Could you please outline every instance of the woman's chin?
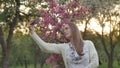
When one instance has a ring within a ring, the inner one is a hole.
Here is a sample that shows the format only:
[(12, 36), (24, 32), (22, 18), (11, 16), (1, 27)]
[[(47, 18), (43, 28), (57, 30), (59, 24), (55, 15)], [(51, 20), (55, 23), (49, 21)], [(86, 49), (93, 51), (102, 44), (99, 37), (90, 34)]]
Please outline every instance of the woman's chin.
[(66, 39), (70, 39), (70, 36), (66, 36)]

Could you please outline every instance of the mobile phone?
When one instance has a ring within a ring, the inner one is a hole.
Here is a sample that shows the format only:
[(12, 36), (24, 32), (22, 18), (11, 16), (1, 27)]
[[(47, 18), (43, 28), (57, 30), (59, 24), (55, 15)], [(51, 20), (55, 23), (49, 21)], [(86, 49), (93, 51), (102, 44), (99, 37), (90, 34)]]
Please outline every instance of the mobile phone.
[(37, 19), (34, 19), (30, 25), (34, 25), (38, 23), (39, 23), (40, 19), (39, 18), (35, 18)]

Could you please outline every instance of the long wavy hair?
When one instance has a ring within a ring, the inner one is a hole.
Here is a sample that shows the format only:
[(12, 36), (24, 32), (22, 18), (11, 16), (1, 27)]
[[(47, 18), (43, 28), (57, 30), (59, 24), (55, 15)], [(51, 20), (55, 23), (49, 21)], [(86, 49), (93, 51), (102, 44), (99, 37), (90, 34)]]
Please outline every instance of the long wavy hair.
[(83, 55), (83, 46), (84, 42), (83, 44), (83, 39), (81, 34), (78, 28), (75, 23), (70, 22), (65, 24), (68, 24), (71, 30), (73, 42), (73, 44), (76, 50), (79, 55)]

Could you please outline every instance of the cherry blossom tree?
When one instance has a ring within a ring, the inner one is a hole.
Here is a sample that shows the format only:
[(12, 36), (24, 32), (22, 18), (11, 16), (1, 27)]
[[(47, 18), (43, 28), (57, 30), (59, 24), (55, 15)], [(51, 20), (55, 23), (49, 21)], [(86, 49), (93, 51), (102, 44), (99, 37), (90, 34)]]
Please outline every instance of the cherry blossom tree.
[(39, 12), (40, 16), (40, 21), (38, 25), (40, 27), (45, 29), (40, 30), (45, 33), (44, 34), (43, 39), (48, 40), (46, 39), (51, 39), (52, 37), (52, 41), (55, 40), (60, 40), (65, 37), (60, 37), (56, 35), (61, 32), (60, 29), (65, 23), (72, 21), (78, 20), (82, 18), (87, 12), (86, 8), (82, 6), (81, 7), (79, 1), (74, 0), (70, 2), (67, 2), (67, 4), (60, 4), (54, 0), (47, 0), (46, 2), (48, 6), (45, 8), (41, 7), (43, 8), (40, 8)]
[[(68, 3), (66, 0), (66, 3), (58, 3), (57, 1), (53, 0), (46, 0), (47, 5), (46, 6), (48, 7), (43, 7), (39, 9), (40, 19), (39, 23), (37, 24), (40, 28), (41, 32), (43, 32), (42, 37), (44, 40), (50, 40), (51, 38), (52, 42), (61, 42), (66, 41), (64, 36), (63, 35), (62, 30), (61, 32), (61, 27), (66, 23), (70, 23), (68, 22), (79, 20), (84, 17), (84, 16), (87, 12), (87, 9), (85, 7), (81, 6), (79, 1), (75, 0), (68, 1)], [(54, 54), (52, 54), (46, 61), (46, 63), (50, 63), (52, 60), (55, 61), (58, 59), (58, 55)]]

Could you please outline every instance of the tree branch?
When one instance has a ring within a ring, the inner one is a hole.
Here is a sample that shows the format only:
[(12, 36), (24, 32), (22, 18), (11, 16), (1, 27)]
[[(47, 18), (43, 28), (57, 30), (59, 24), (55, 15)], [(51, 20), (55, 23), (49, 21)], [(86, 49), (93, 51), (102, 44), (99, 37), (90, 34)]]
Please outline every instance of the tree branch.
[(20, 0), (15, 0), (16, 4), (16, 8), (15, 6), (16, 9), (15, 12), (15, 16), (13, 20), (9, 25), (10, 27), (8, 36), (7, 41), (7, 45), (9, 49), (11, 41), (13, 34), (14, 28), (17, 24), (17, 20), (19, 17), (19, 11), (20, 13), (19, 9), (20, 5)]
[(108, 56), (110, 55), (106, 47), (106, 45), (104, 37), (102, 36), (97, 32), (95, 33), (99, 36), (102, 43), (105, 51)]

